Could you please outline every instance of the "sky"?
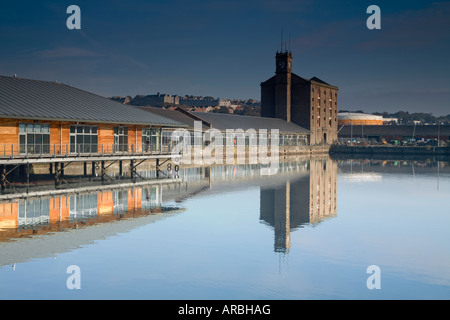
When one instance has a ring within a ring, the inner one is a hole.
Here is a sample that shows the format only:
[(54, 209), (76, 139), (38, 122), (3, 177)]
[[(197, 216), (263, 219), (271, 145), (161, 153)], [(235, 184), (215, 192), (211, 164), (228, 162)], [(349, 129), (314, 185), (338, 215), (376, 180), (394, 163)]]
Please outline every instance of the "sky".
[[(273, 76), (275, 71), (275, 55), (281, 46), (281, 29), (293, 55), (293, 73), (305, 78), (317, 77), (339, 88), (339, 110), (362, 110), (366, 112), (391, 112), (402, 111), (431, 113), (435, 115), (450, 115), (450, 1), (320, 0), (296, 0), (146, 1), (129, 0), (93, 1), (78, 0), (64, 1), (8, 1), (0, 0), (0, 75), (62, 82), (106, 97), (163, 93), (178, 95), (195, 95), (234, 99), (260, 99), (260, 83)], [(81, 11), (80, 29), (69, 30), (65, 23), (71, 15), (65, 12), (70, 5), (78, 5)], [(366, 21), (371, 15), (366, 12), (369, 5), (377, 5), (380, 9), (381, 29), (367, 29)]]

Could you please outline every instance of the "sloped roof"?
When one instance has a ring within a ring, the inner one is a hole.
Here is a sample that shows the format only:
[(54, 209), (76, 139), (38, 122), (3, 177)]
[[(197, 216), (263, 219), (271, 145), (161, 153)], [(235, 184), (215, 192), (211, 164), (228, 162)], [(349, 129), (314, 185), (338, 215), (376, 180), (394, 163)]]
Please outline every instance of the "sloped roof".
[(287, 133), (310, 134), (309, 130), (290, 122), (285, 121), (281, 119), (255, 116), (247, 116), (228, 114), (217, 113), (191, 112), (197, 117), (211, 124), (213, 128), (223, 131), (229, 129), (234, 129), (232, 130), (240, 129), (244, 130), (253, 129), (257, 130), (264, 129), (268, 130), (277, 129), (282, 133)]
[[(136, 108), (157, 114), (165, 117), (184, 124), (188, 126), (190, 128), (194, 128), (194, 124), (196, 120), (195, 117), (190, 116), (187, 114), (177, 110), (173, 110), (146, 106), (145, 107), (141, 106), (135, 106)], [(204, 124), (202, 125), (205, 127), (209, 127)]]
[[(294, 73), (291, 73), (292, 84), (295, 85), (295, 84), (310, 83), (314, 83), (329, 87), (335, 89), (339, 89), (335, 86), (331, 85), (320, 79), (316, 77), (310, 78), (312, 79), (307, 79), (299, 76)], [(272, 76), (272, 77), (265, 81), (260, 84), (262, 86), (274, 86), (276, 83), (276, 76)]]
[(92, 93), (62, 83), (3, 76), (0, 76), (0, 117), (7, 118), (32, 119), (54, 121), (75, 121), (103, 123), (147, 125), (174, 126), (185, 126), (184, 124), (157, 114), (140, 110), (132, 107)]

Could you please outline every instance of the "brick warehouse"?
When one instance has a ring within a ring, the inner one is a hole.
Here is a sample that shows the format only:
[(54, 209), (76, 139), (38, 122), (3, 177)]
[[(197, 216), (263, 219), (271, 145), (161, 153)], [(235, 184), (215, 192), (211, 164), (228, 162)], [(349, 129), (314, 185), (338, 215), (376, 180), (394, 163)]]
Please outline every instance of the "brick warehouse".
[(310, 132), (310, 145), (332, 144), (337, 141), (338, 88), (327, 83), (316, 77), (314, 77), (308, 80), (292, 73), (292, 63), (293, 57), (290, 51), (276, 52), (276, 70), (275, 75), (261, 84), (261, 116), (266, 117), (279, 118), (288, 122), (292, 122), (309, 130)]

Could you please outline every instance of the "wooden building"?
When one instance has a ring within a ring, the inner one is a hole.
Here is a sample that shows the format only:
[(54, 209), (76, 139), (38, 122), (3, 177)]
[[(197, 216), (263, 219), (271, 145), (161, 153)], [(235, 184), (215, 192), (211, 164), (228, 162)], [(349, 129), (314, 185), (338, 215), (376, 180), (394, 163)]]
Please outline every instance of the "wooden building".
[(161, 142), (162, 131), (187, 125), (162, 116), (113, 101), (109, 99), (62, 83), (25, 79), (14, 77), (0, 76), (0, 157), (40, 156), (109, 154), (119, 153), (126, 154), (145, 153), (160, 154), (169, 152)]

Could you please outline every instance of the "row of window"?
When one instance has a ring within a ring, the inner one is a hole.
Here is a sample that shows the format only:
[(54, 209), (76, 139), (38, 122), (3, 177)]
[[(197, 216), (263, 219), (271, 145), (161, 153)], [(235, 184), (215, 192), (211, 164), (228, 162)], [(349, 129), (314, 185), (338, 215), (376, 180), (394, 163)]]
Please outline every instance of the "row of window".
[[(72, 125), (69, 132), (70, 142), (68, 148), (70, 153), (85, 153), (122, 152), (129, 152), (128, 128), (125, 126), (116, 126), (114, 129), (114, 150), (110, 150), (111, 146), (107, 146), (105, 151), (101, 145), (99, 151), (98, 134), (98, 127), (94, 125)], [(57, 150), (62, 150), (57, 147), (53, 151), (54, 146), (50, 144), (50, 129), (48, 124), (23, 123), (19, 125), (19, 152), (22, 154), (48, 154)], [(145, 152), (153, 152), (166, 153), (170, 151), (174, 144), (180, 141), (172, 141), (172, 131), (164, 131), (158, 128), (144, 128), (142, 131), (142, 150)], [(307, 137), (302, 135), (279, 135), (279, 146), (293, 146), (308, 145)], [(227, 143), (226, 136), (223, 137), (223, 144), (245, 145), (246, 146), (255, 145), (260, 141), (262, 137), (255, 134), (250, 136), (247, 135), (237, 136)], [(190, 145), (194, 145), (194, 134), (190, 132)], [(271, 144), (270, 135), (264, 137), (269, 145)], [(206, 142), (202, 140), (202, 145)]]
[[(70, 128), (69, 139), (70, 143), (69, 148), (69, 153), (96, 153), (100, 151), (105, 151), (126, 152), (130, 151), (128, 141), (128, 127), (124, 126), (118, 126), (114, 127), (114, 150), (99, 150), (98, 137), (98, 127), (94, 125), (72, 125)], [(47, 154), (51, 152), (50, 135), (50, 128), (49, 124), (28, 123), (19, 123), (19, 153), (24, 154)], [(161, 151), (161, 129), (153, 128), (146, 128), (142, 130), (142, 142), (143, 150), (152, 152)]]
[[(222, 134), (221, 138), (216, 136), (212, 137), (208, 137), (208, 141), (202, 140), (203, 145), (206, 145), (208, 143), (213, 143), (217, 145), (242, 146), (257, 146), (260, 144), (271, 146), (272, 145), (271, 134), (264, 134), (252, 133), (248, 134), (242, 133), (236, 133), (231, 136), (227, 136), (226, 134)], [(308, 135), (288, 134), (280, 134), (278, 137), (278, 142), (279, 146), (301, 146), (308, 145)], [(190, 138), (189, 145), (193, 146), (196, 144), (194, 134), (190, 132), (189, 140)], [(176, 143), (181, 143), (184, 137), (179, 139)]]

